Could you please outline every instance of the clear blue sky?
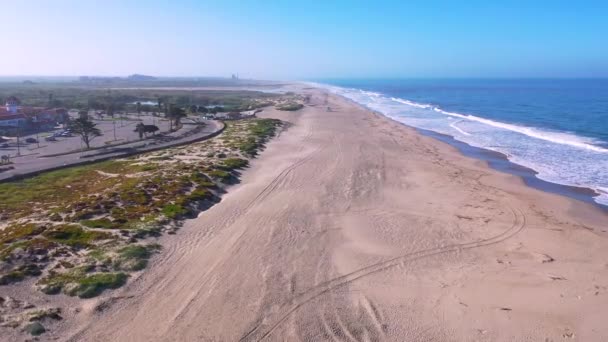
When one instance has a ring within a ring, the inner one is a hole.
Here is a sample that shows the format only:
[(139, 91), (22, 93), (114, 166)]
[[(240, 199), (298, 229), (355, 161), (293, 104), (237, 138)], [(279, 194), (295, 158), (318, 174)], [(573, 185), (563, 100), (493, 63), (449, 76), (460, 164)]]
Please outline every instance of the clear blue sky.
[(124, 75), (134, 73), (181, 76), (226, 76), (238, 72), (243, 77), (275, 79), (291, 79), (344, 77), (608, 77), (608, 1), (490, 1), (381, 1), (303, 1), (225, 0), (211, 1), (106, 0), (100, 1), (78, 0), (11, 0), (2, 2), (0, 26), (2, 45), (0, 75)]

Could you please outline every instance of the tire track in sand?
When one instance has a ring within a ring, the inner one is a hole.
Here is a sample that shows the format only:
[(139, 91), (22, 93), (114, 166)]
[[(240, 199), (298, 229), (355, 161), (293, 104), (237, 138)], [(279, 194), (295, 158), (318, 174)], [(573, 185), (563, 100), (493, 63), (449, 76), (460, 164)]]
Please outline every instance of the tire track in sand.
[(387, 260), (370, 265), (338, 277), (332, 279), (318, 285), (293, 298), (289, 303), (285, 304), (285, 308), (278, 317), (267, 324), (262, 323), (256, 326), (238, 341), (260, 341), (264, 340), (272, 334), (287, 318), (301, 307), (324, 294), (329, 292), (339, 287), (347, 285), (361, 278), (383, 271), (401, 264), (446, 253), (478, 248), (495, 244), (502, 242), (516, 235), (524, 229), (526, 222), (526, 218), (520, 209), (508, 206), (513, 216), (513, 222), (511, 226), (500, 234), (487, 238), (471, 242), (456, 244), (419, 251), (406, 254)]
[[(228, 226), (234, 223), (240, 216), (245, 214), (253, 208), (258, 203), (266, 198), (279, 187), (290, 173), (311, 159), (325, 148), (324, 144), (323, 146), (319, 146), (309, 153), (284, 169), (266, 186), (241, 210), (234, 215), (229, 222), (225, 222), (223, 226)], [(200, 285), (197, 291), (189, 297), (187, 301), (171, 320), (173, 322), (179, 320), (184, 314), (203, 290), (205, 286), (212, 277), (213, 273), (217, 267), (224, 264), (227, 260), (218, 260), (206, 273), (209, 277)], [(248, 229), (244, 229), (229, 246), (225, 246), (227, 251), (238, 245), (248, 231)], [(302, 139), (302, 143), (308, 141), (312, 137), (314, 129), (308, 127), (306, 134)], [(230, 255), (233, 253), (225, 253), (222, 255)]]
[[(228, 219), (217, 225), (227, 227), (234, 223), (240, 216), (245, 214), (261, 200), (269, 196), (292, 171), (312, 158), (324, 148), (320, 146), (285, 168), (276, 176), (248, 204), (240, 210), (236, 210), (234, 214)], [(181, 318), (193, 304), (194, 300), (198, 297), (205, 287), (214, 278), (213, 273), (217, 267), (225, 263), (225, 260), (219, 259), (205, 272), (205, 279), (194, 293), (188, 297), (186, 301), (169, 320), (172, 324)], [(193, 239), (187, 239), (185, 245), (172, 246), (164, 251), (162, 259), (155, 261), (158, 266), (165, 265), (175, 256), (180, 260), (186, 257), (186, 250), (198, 245), (203, 237), (202, 235), (195, 234)], [(164, 277), (145, 289), (148, 292), (165, 292), (167, 287), (174, 283), (174, 279)], [(72, 341), (78, 341), (90, 325), (88, 324), (73, 333), (67, 340)], [(238, 244), (246, 233), (247, 228), (226, 247), (228, 251)], [(314, 130), (312, 127), (308, 126), (304, 136), (302, 138), (301, 142), (307, 142), (312, 138)], [(297, 151), (302, 152), (303, 146)], [(224, 255), (231, 255), (231, 253), (224, 253)], [(139, 276), (138, 281), (143, 279)]]
[[(245, 214), (262, 199), (267, 197), (272, 192), (283, 182), (285, 177), (295, 168), (304, 163), (308, 160), (313, 157), (309, 154), (297, 160), (284, 169), (276, 176), (271, 180), (269, 184), (262, 189), (248, 204), (241, 208), (235, 209), (231, 215), (226, 215), (225, 218), (214, 223), (213, 227), (227, 227), (231, 225), (240, 217)], [(186, 240), (184, 245), (180, 246), (171, 246), (182, 254), (187, 250), (198, 247), (202, 239), (207, 238), (211, 235), (213, 231), (217, 230), (212, 227), (205, 233), (198, 232), (194, 234), (194, 238)], [(304, 143), (309, 141), (313, 134), (314, 129), (307, 125), (305, 133), (302, 137), (300, 143), (303, 147)], [(301, 146), (298, 152), (302, 152), (303, 148)], [(318, 148), (312, 152), (313, 154), (317, 152)], [(171, 251), (172, 254), (177, 251)], [(166, 260), (162, 260), (161, 264)]]

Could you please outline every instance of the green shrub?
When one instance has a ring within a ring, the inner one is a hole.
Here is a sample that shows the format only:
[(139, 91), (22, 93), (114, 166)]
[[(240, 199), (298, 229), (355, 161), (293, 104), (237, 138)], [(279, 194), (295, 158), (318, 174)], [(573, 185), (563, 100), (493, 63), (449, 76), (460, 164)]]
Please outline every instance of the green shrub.
[(249, 165), (248, 160), (243, 159), (239, 158), (229, 158), (224, 160), (223, 160), (221, 164), (218, 167), (222, 169), (230, 171), (231, 170), (244, 168), (245, 167)]
[(0, 273), (0, 285), (6, 285), (14, 282), (18, 282), (24, 280), (26, 276), (39, 276), (42, 272), (37, 264), (26, 264), (24, 265), (18, 266), (14, 268), (10, 271), (4, 274)]
[(296, 103), (284, 103), (286, 104), (278, 105), (276, 107), (277, 110), (286, 111), (296, 111), (304, 107), (302, 104)]
[(31, 223), (25, 224), (16, 224), (10, 225), (4, 229), (0, 229), (0, 244), (4, 244), (12, 242), (20, 239), (25, 238), (39, 234), (45, 230), (45, 226), (41, 226)]
[(66, 295), (73, 296), (77, 296), (81, 298), (89, 298), (97, 296), (106, 289), (115, 289), (120, 287), (125, 284), (128, 276), (124, 273), (120, 272), (100, 273), (90, 273), (91, 267), (87, 266), (83, 266), (64, 273), (52, 273), (40, 280), (37, 284), (41, 287), (41, 291), (47, 294), (55, 294), (63, 290)]
[(101, 219), (84, 220), (80, 222), (83, 225), (90, 228), (99, 228), (112, 229), (116, 229), (120, 228), (120, 224), (114, 222), (107, 218), (99, 218)]
[(73, 296), (75, 295), (81, 298), (91, 298), (96, 296), (103, 292), (106, 289), (115, 289), (121, 287), (126, 283), (127, 277), (125, 273), (120, 272), (118, 273), (97, 273), (81, 278), (76, 281), (77, 286), (66, 294)]
[(193, 191), (188, 195), (188, 199), (192, 201), (199, 201), (207, 199), (210, 197), (211, 197), (211, 193), (208, 191), (204, 189), (197, 189)]
[(33, 322), (28, 324), (24, 327), (24, 331), (32, 335), (33, 336), (38, 336), (46, 332), (46, 330), (43, 325), (39, 322)]
[(254, 156), (257, 154), (257, 150), (261, 147), (261, 144), (253, 137), (251, 137), (247, 139), (247, 140), (239, 142), (236, 146), (241, 152), (249, 156)]
[(220, 170), (213, 170), (208, 173), (210, 177), (224, 181), (222, 182), (229, 180), (231, 177), (230, 173), (226, 171)]
[(0, 285), (6, 285), (17, 282), (21, 281), (25, 279), (25, 275), (23, 272), (17, 271), (12, 271), (5, 274), (0, 274)]
[(174, 204), (169, 204), (165, 206), (164, 206), (161, 211), (167, 218), (174, 219), (178, 218), (188, 213), (189, 211), (181, 206), (182, 205)]
[(150, 245), (146, 246), (138, 245), (131, 245), (119, 249), (117, 253), (118, 255), (113, 265), (116, 270), (135, 271), (141, 270), (145, 268), (148, 260), (153, 252), (158, 248), (158, 245)]
[(101, 232), (85, 230), (78, 226), (74, 225), (60, 225), (54, 227), (51, 229), (44, 232), (43, 235), (51, 241), (79, 248), (91, 246), (89, 245), (96, 240), (100, 240), (112, 238), (111, 234)]

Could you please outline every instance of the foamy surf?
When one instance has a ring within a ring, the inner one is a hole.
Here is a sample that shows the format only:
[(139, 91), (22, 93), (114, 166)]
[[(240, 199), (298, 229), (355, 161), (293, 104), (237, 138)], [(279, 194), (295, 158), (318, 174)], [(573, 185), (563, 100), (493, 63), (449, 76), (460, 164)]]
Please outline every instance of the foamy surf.
[(428, 108), (433, 108), (433, 106), (426, 104), (422, 104), (406, 100), (392, 97), (391, 100), (407, 105), (419, 108), (427, 109)]
[(593, 145), (594, 140), (587, 138), (583, 138), (572, 134), (557, 132), (551, 132), (535, 128), (516, 125), (499, 122), (492, 120), (486, 119), (472, 115), (467, 115), (445, 111), (435, 107), (432, 109), (440, 113), (447, 115), (478, 122), (495, 127), (508, 130), (526, 135), (534, 138), (548, 141), (559, 144), (567, 145), (590, 150), (601, 153), (608, 153), (608, 149)]
[(471, 134), (467, 132), (466, 132), (457, 126), (458, 123), (462, 122), (462, 120), (460, 121), (454, 122), (450, 124), (450, 128), (451, 127), (455, 129), (461, 133), (465, 135), (470, 136)]
[(472, 146), (493, 150), (505, 154), (511, 162), (536, 170), (538, 178), (550, 182), (564, 185), (591, 188), (600, 194), (593, 199), (597, 202), (608, 206), (608, 153), (608, 149), (597, 145), (598, 141), (566, 132), (560, 132), (487, 119), (477, 115), (450, 112), (431, 104), (419, 103), (402, 98), (386, 96), (377, 92), (319, 84), (314, 84), (365, 106), (394, 120), (414, 127), (449, 135)]

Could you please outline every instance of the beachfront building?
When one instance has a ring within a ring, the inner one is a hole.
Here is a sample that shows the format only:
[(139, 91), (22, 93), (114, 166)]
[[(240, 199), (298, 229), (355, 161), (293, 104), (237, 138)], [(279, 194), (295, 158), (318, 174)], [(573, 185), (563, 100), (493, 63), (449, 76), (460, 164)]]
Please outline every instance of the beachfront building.
[(3, 130), (19, 127), (23, 127), (25, 126), (27, 122), (27, 118), (22, 114), (11, 114), (9, 115), (0, 115), (0, 130), (5, 129)]
[(19, 99), (14, 96), (10, 96), (6, 101), (5, 106), (5, 111), (9, 114), (17, 114), (19, 103)]
[(22, 114), (18, 113), (19, 100), (16, 97), (12, 96), (7, 98), (5, 102), (5, 106), (0, 108), (0, 130), (5, 131), (12, 128), (17, 127), (24, 125), (26, 121), (26, 117)]
[(30, 118), (32, 122), (41, 125), (52, 125), (54, 126), (58, 123), (63, 123), (67, 121), (69, 117), (68, 112), (65, 108), (49, 108), (31, 107), (23, 110), (22, 112), (26, 117)]
[(69, 118), (67, 109), (61, 108), (51, 108), (24, 106), (20, 106), (20, 101), (16, 96), (12, 96), (6, 99), (4, 107), (0, 107), (0, 133), (11, 134), (11, 132), (18, 128), (25, 131), (30, 130), (50, 128), (54, 127), (58, 123), (65, 123)]

